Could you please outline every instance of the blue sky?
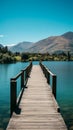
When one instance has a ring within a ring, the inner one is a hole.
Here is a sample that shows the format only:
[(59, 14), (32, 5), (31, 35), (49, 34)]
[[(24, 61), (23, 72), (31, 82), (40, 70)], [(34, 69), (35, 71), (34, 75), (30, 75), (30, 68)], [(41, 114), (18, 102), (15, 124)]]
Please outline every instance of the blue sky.
[(28, 41), (35, 42), (53, 35), (60, 35), (68, 31), (73, 31), (73, 0), (0, 0), (0, 44), (6, 45), (11, 44), (16, 44), (23, 41)]

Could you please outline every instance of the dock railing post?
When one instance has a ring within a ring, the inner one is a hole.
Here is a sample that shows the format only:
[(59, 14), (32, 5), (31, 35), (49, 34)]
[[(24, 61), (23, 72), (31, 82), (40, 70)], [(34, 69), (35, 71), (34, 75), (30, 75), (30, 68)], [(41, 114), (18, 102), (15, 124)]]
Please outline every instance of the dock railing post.
[(47, 78), (48, 73), (46, 67), (45, 70), (45, 77)]
[(21, 70), (22, 74), (21, 75), (21, 90), (24, 85), (24, 70)]
[(56, 75), (52, 75), (52, 93), (54, 94), (55, 100), (56, 98)]
[(11, 95), (10, 93), (11, 97), (10, 110), (10, 115), (11, 117), (12, 113), (14, 110), (16, 106), (17, 94), (16, 92), (17, 88), (16, 89), (17, 84), (16, 80), (12, 79), (11, 78), (10, 84), (11, 87), (10, 90)]
[(47, 75), (47, 83), (50, 84), (50, 74), (48, 70)]

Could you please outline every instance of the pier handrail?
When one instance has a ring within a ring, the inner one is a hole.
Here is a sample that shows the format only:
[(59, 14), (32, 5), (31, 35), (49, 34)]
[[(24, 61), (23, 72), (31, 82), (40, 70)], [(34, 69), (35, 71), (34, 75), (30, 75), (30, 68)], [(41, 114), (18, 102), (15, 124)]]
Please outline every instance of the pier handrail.
[[(21, 72), (15, 76), (15, 77), (10, 79), (10, 116), (12, 116), (12, 114), (15, 109), (15, 108), (19, 103), (24, 89), (26, 84), (32, 68), (32, 62), (30, 62), (30, 63), (25, 69), (21, 70)], [(18, 98), (17, 95), (17, 80), (20, 76), (21, 80), (21, 88)], [(24, 74), (25, 72), (25, 76)]]
[(39, 63), (42, 69), (45, 76), (47, 80), (47, 83), (50, 84), (50, 76), (52, 76), (52, 92), (55, 98), (56, 98), (56, 84), (57, 76), (50, 71), (41, 61)]

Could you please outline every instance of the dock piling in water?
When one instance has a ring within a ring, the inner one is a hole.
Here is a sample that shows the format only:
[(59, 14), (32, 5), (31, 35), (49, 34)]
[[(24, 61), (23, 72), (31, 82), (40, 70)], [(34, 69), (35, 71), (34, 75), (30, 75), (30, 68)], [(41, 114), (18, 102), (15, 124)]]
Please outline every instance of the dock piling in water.
[(17, 87), (16, 89), (17, 85), (17, 82), (15, 80), (11, 79), (10, 84), (11, 88), (10, 91), (11, 89), (10, 94), (10, 98), (11, 96), (10, 103), (10, 116), (11, 116), (16, 106), (17, 95), (16, 97), (17, 93)]
[(53, 92), (55, 99), (56, 97), (56, 77), (57, 79), (56, 75), (53, 75), (52, 78), (52, 94)]

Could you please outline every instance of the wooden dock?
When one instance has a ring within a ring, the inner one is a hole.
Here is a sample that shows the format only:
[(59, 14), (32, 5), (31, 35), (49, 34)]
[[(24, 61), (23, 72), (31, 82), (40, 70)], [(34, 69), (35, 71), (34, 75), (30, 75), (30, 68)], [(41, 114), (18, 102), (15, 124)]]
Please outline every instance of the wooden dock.
[(30, 76), (27, 83), (26, 88), (23, 93), (18, 109), (18, 110), (15, 111), (17, 112), (13, 112), (12, 117), (10, 119), (8, 126), (6, 130), (67, 130), (67, 128), (61, 115), (58, 111), (58, 106), (56, 101), (52, 93), (52, 91), (49, 85), (48, 84), (46, 79), (40, 66), (41, 65), (33, 65), (30, 75)]

